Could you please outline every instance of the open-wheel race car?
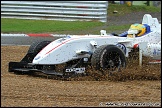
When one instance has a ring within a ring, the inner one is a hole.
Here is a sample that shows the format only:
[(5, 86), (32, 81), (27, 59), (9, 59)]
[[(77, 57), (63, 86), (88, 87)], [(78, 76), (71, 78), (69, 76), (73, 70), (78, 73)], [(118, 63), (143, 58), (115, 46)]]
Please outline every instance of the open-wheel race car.
[[(151, 52), (149, 53), (145, 53), (145, 56), (157, 57), (161, 60), (161, 49), (161, 45), (157, 43), (161, 43), (161, 24), (159, 23), (157, 18), (152, 18), (151, 14), (145, 14), (143, 17), (142, 23), (137, 23), (130, 26), (129, 30), (123, 33), (119, 34), (107, 34), (105, 30), (101, 30), (101, 35), (71, 35), (73, 36), (68, 35), (65, 37), (60, 38), (53, 41), (46, 41), (36, 42), (31, 45), (27, 53), (23, 59), (19, 62), (9, 62), (9, 72), (16, 72), (14, 73), (23, 72), (27, 73), (38, 72), (42, 72), (46, 74), (61, 76), (64, 76), (78, 74), (86, 74), (86, 70), (88, 66), (92, 66), (99, 71), (108, 70), (109, 72), (120, 71), (121, 69), (126, 67), (126, 58), (129, 57), (129, 53), (136, 49), (140, 49), (144, 52)], [(143, 48), (142, 45), (146, 45)]]

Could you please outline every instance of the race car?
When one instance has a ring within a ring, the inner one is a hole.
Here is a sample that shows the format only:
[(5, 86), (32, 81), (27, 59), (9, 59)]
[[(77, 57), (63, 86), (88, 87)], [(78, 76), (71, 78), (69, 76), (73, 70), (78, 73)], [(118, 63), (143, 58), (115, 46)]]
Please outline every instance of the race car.
[[(135, 49), (139, 49), (139, 44), (144, 42), (159, 43), (161, 40), (161, 24), (159, 23), (157, 18), (152, 18), (151, 14), (145, 14), (143, 17), (142, 23), (134, 24), (131, 25), (128, 31), (120, 34), (107, 34), (105, 30), (101, 30), (101, 35), (68, 35), (53, 41), (46, 41), (36, 42), (31, 45), (27, 53), (23, 59), (19, 62), (9, 62), (9, 69), (8, 67), (9, 72), (21, 73), (25, 73), (42, 72), (46, 74), (61, 76), (69, 76), (77, 74), (86, 74), (86, 70), (88, 66), (92, 66), (95, 70), (101, 71), (108, 70), (108, 72), (112, 72), (119, 71), (126, 67), (126, 58), (128, 58), (130, 53)], [(149, 49), (143, 48), (144, 51)], [(161, 46), (160, 48), (160, 54), (161, 52)]]

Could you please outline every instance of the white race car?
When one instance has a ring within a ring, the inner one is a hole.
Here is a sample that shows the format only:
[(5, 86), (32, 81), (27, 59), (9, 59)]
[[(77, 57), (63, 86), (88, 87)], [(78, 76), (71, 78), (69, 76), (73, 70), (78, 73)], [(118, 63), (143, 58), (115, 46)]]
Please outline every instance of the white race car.
[(141, 24), (132, 24), (129, 30), (123, 33), (117, 35), (115, 34), (107, 34), (105, 30), (101, 30), (101, 35), (76, 35), (68, 36), (52, 41), (46, 41), (36, 42), (31, 45), (25, 57), (19, 62), (9, 62), (9, 72), (16, 72), (14, 73), (23, 72), (42, 72), (46, 74), (49, 74), (61, 76), (66, 76), (76, 74), (85, 74), (86, 72), (87, 66), (92, 66), (96, 69), (100, 71), (109, 70), (109, 72), (120, 71), (120, 69), (126, 67), (126, 58), (129, 57), (129, 53), (136, 49), (141, 49), (144, 56), (149, 56), (161, 60), (161, 46), (161, 24), (159, 23), (157, 18), (152, 18), (151, 14), (145, 14)]

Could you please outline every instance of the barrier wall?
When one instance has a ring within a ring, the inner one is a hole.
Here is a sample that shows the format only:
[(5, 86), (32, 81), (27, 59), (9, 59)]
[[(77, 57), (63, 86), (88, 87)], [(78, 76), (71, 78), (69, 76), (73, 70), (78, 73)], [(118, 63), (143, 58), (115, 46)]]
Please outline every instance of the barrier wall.
[(34, 19), (53, 20), (72, 21), (77, 21), (75, 20), (84, 21), (94, 21), (107, 22), (107, 15), (108, 1), (1, 1), (1, 18), (9, 18), (28, 19)]

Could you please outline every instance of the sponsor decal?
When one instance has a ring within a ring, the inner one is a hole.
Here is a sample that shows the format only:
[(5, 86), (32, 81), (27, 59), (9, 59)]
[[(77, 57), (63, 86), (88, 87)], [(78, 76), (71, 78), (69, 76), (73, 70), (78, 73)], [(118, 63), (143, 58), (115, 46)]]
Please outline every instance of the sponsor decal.
[(82, 68), (70, 68), (65, 70), (65, 72), (70, 72), (83, 73), (85, 72), (85, 67), (80, 67)]
[(38, 56), (33, 59), (36, 60), (40, 59), (40, 56)]
[(121, 44), (116, 44), (116, 46), (117, 46), (121, 49), (122, 49), (125, 54), (126, 54), (126, 49), (125, 45)]
[(161, 55), (161, 50), (157, 49), (154, 49), (153, 54), (154, 55)]

